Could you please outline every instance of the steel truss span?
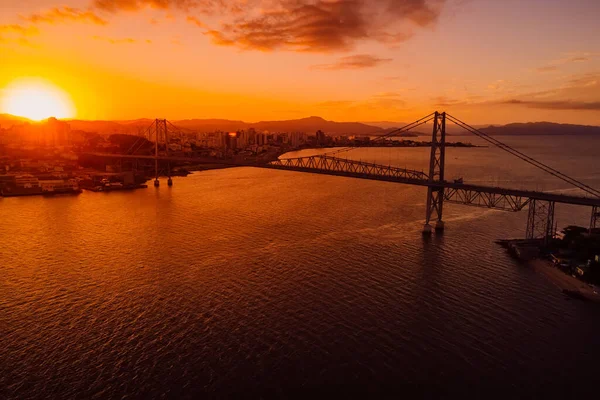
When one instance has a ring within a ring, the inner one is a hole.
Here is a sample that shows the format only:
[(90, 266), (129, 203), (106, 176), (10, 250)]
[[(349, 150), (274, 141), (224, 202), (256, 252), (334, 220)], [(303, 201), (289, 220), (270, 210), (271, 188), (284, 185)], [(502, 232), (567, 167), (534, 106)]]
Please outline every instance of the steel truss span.
[(363, 175), (366, 177), (377, 177), (394, 178), (404, 180), (426, 180), (428, 176), (424, 172), (358, 161), (352, 160), (348, 160), (324, 155), (307, 157), (283, 159), (276, 160), (269, 163), (267, 167), (278, 169), (294, 170), (304, 172), (317, 172), (321, 173), (330, 172), (335, 175), (342, 174), (348, 174), (348, 176), (359, 175)]
[(444, 194), (444, 199), (450, 203), (466, 205), (510, 211), (520, 211), (531, 202), (529, 198), (515, 195), (486, 192), (478, 190), (473, 190), (457, 188), (447, 188)]

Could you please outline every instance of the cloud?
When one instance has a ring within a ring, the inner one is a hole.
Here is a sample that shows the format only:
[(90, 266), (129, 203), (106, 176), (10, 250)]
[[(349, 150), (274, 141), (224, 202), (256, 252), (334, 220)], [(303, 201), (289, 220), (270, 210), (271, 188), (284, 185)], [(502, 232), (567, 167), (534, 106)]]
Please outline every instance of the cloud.
[(584, 62), (590, 60), (590, 58), (586, 56), (582, 56), (578, 57), (574, 57), (568, 60), (571, 62)]
[(343, 51), (352, 49), (358, 41), (370, 40), (389, 45), (401, 43), (413, 36), (413, 28), (431, 27), (435, 25), (446, 0), (94, 0), (94, 6), (98, 9), (113, 13), (151, 8), (166, 10), (181, 10), (188, 13), (188, 22), (204, 27), (203, 21), (190, 13), (221, 16), (220, 26), (207, 27), (204, 34), (211, 38), (214, 44), (225, 46), (235, 46), (243, 49), (264, 51), (283, 50), (315, 52)]
[(586, 88), (595, 87), (599, 85), (600, 79), (600, 73), (595, 74), (593, 73), (584, 74), (575, 76), (569, 79), (567, 87), (576, 88)]
[(216, 44), (222, 46), (234, 46), (236, 43), (232, 40), (225, 38), (221, 33), (221, 32), (214, 30), (209, 30), (205, 32), (204, 31), (204, 35), (209, 36), (214, 44)]
[(32, 42), (27, 37), (33, 36), (39, 34), (39, 30), (34, 26), (25, 26), (17, 24), (6, 24), (4, 25), (0, 25), (0, 44), (16, 44), (24, 46), (33, 46)]
[(525, 100), (512, 99), (501, 102), (500, 104), (513, 105), (520, 105), (538, 109), (557, 110), (589, 110), (600, 111), (600, 101), (587, 102), (581, 101), (562, 100), (546, 101)]
[(31, 41), (26, 38), (23, 37), (19, 38), (7, 38), (0, 35), (0, 44), (17, 44), (21, 46), (34, 47), (36, 47)]
[(569, 53), (564, 53), (562, 58), (553, 61), (544, 66), (534, 69), (538, 72), (543, 73), (547, 72), (551, 72), (559, 70), (559, 66), (567, 65), (571, 63), (580, 63), (589, 61), (596, 57), (600, 54), (591, 52), (571, 52)]
[(334, 108), (347, 107), (352, 105), (356, 103), (354, 101), (346, 100), (333, 100), (331, 101), (327, 101), (316, 104), (319, 108)]
[(450, 106), (478, 106), (497, 107), (500, 105), (524, 107), (536, 109), (563, 111), (600, 111), (600, 72), (595, 73), (577, 74), (566, 78), (560, 86), (541, 91), (507, 95), (505, 91), (503, 97), (495, 97), (478, 98), (475, 96), (469, 96), (465, 101), (461, 101), (450, 99), (440, 98), (437, 105)]
[(52, 24), (64, 22), (86, 22), (101, 25), (106, 25), (107, 21), (98, 16), (97, 14), (92, 11), (86, 11), (66, 6), (61, 8), (53, 8), (42, 13), (35, 13), (28, 16), (21, 16), (21, 19), (33, 23), (47, 23)]
[(24, 26), (17, 24), (10, 24), (6, 25), (0, 25), (0, 32), (8, 33), (12, 33), (23, 36), (30, 36), (39, 34), (38, 28), (34, 26)]
[(490, 84), (488, 84), (487, 88), (492, 91), (501, 91), (505, 89), (507, 82), (504, 80), (498, 80)]
[(443, 107), (448, 107), (467, 104), (467, 100), (462, 100), (446, 97), (448, 96), (439, 96), (432, 99), (433, 103), (434, 101), (434, 106)]
[(395, 92), (386, 92), (382, 93), (378, 93), (371, 96), (371, 97), (360, 103), (360, 107), (373, 110), (380, 109), (394, 110), (405, 107), (407, 103), (401, 96), (401, 93)]
[(243, 5), (248, 3), (255, 2), (255, 0), (94, 0), (93, 5), (97, 8), (106, 11), (114, 13), (121, 11), (137, 11), (146, 8), (150, 8), (164, 10), (169, 10), (174, 9), (188, 11), (195, 9), (205, 14), (212, 14), (225, 11), (232, 12), (239, 12), (243, 11)]
[(385, 92), (383, 93), (377, 93), (360, 100), (334, 100), (326, 101), (315, 104), (316, 107), (321, 108), (325, 108), (329, 110), (335, 110), (342, 111), (347, 114), (355, 114), (370, 110), (395, 112), (406, 108), (407, 102), (402, 98), (400, 93), (396, 92)]
[(189, 16), (186, 18), (187, 22), (188, 22), (197, 26), (198, 27), (202, 28), (206, 27), (204, 23), (202, 22), (197, 18), (192, 16)]
[(345, 57), (340, 58), (337, 62), (330, 64), (325, 64), (315, 65), (311, 67), (312, 69), (327, 70), (346, 70), (350, 69), (352, 70), (359, 69), (372, 68), (377, 66), (383, 63), (391, 62), (393, 59), (388, 59), (380, 58), (370, 55), (363, 54), (361, 55), (356, 55)]
[(442, 0), (432, 1), (420, 0), (279, 0), (274, 7), (249, 14), (222, 25), (218, 31), (222, 42), (233, 43), (239, 48), (266, 51), (270, 51), (280, 49), (307, 52), (345, 51), (353, 48), (356, 42), (369, 39), (389, 44), (405, 41), (412, 36), (412, 26), (431, 26), (438, 18)]
[[(109, 42), (107, 43), (114, 44), (133, 44), (138, 42), (138, 41), (132, 38), (118, 38), (120, 39), (111, 38), (100, 36), (93, 36), (92, 38), (95, 40)], [(152, 42), (148, 40), (144, 41), (147, 43), (151, 43)]]
[(547, 66), (543, 67), (540, 67), (536, 69), (537, 72), (544, 73), (549, 72), (553, 72), (558, 70), (558, 67), (556, 66)]

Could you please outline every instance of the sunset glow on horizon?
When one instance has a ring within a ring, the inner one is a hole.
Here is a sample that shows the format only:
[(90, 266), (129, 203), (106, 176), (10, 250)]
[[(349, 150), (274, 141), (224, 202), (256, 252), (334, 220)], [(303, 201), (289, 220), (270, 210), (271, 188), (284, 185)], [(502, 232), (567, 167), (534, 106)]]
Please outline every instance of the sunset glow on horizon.
[[(37, 0), (29, 2), (4, 0), (0, 15), (0, 112), (40, 118), (52, 114), (64, 118), (119, 120), (163, 116), (170, 119), (215, 118), (249, 121), (292, 119), (316, 115), (335, 121), (410, 121), (436, 110), (452, 112), (476, 124), (539, 121), (600, 125), (600, 26), (597, 22), (600, 3), (590, 0), (559, 1), (423, 0), (235, 0), (226, 2), (209, 0)], [(48, 100), (49, 92), (26, 95), (48, 105), (25, 106), (33, 101), (21, 99), (17, 111), (10, 85), (31, 76), (41, 77), (63, 94), (60, 100)]]
[(75, 114), (73, 105), (68, 95), (60, 89), (43, 80), (30, 78), (13, 82), (4, 90), (2, 108), (6, 113), (21, 117), (25, 117), (35, 121), (40, 121), (52, 117), (59, 118), (72, 118)]

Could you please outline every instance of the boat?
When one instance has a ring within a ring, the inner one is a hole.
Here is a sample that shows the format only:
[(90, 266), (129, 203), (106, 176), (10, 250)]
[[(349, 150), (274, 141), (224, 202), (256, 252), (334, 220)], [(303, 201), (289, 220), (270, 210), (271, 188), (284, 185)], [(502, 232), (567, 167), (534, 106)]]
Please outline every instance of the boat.
[(0, 192), (4, 197), (23, 196), (38, 195), (42, 194), (42, 189), (38, 179), (32, 175), (16, 175), (4, 182), (4, 185), (1, 187)]
[(42, 189), (42, 194), (45, 195), (73, 194), (77, 194), (81, 193), (78, 182), (72, 179), (67, 181), (63, 180), (46, 180), (40, 181), (40, 185)]

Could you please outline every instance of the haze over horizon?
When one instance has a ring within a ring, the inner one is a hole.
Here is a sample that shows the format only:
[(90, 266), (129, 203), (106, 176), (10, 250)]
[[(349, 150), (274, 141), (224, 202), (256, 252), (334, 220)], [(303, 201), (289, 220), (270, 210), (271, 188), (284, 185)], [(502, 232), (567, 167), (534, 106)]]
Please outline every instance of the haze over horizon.
[[(158, 116), (171, 119), (212, 118), (249, 121), (285, 120), (317, 115), (332, 121), (412, 121), (436, 109), (448, 111), (473, 124), (503, 124), (515, 122), (544, 121), (600, 126), (600, 27), (597, 23), (600, 3), (592, 0), (543, 1), (431, 0), (376, 1), (322, 0), (237, 0), (226, 2), (215, 0), (38, 0), (30, 1), (4, 0), (0, 15), (0, 113), (16, 110), (38, 119), (49, 116), (50, 108), (60, 117), (90, 120), (127, 120)], [(36, 114), (28, 109), (31, 97), (41, 98), (40, 93), (51, 93)]]

